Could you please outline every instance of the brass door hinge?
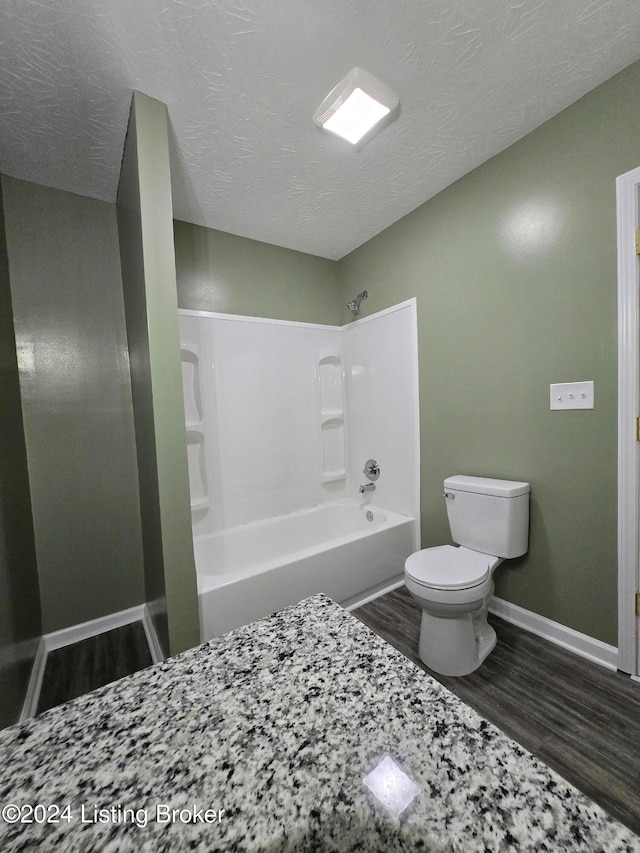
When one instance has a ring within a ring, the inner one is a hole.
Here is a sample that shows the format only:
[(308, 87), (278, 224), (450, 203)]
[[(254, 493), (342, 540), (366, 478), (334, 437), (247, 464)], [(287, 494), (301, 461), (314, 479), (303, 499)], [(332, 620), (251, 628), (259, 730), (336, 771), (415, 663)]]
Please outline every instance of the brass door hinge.
[(636, 440), (640, 442), (640, 417), (636, 417)]
[(636, 241), (635, 239), (636, 245), (636, 254), (640, 256), (640, 230), (637, 230), (635, 235)]

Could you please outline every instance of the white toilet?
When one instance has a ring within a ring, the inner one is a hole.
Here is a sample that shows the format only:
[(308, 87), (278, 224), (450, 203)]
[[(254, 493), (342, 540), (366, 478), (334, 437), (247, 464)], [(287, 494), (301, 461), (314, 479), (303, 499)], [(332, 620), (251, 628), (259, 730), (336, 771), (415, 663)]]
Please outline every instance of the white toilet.
[(505, 559), (515, 558), (525, 554), (528, 548), (529, 501), (530, 487), (529, 483), (459, 475), (444, 480), (444, 494), (452, 538), (460, 547), (447, 545), (429, 548), (413, 553), (405, 562), (405, 583), (409, 592), (423, 609), (419, 645), (419, 658), (431, 669), (444, 675), (459, 676), (469, 674), (478, 668), (496, 644), (496, 633), (487, 621), (488, 604), (494, 588), (492, 577), (494, 569)]

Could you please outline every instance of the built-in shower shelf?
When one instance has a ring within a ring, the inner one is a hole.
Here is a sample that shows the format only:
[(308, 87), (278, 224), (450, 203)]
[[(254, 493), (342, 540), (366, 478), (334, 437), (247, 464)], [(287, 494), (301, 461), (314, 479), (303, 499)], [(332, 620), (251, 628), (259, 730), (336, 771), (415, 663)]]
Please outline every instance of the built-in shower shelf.
[(335, 417), (343, 415), (342, 361), (339, 355), (332, 354), (322, 357), (318, 363), (318, 374), (320, 386), (320, 410), (323, 417)]
[(200, 360), (195, 348), (186, 345), (181, 347), (181, 356), (185, 417), (186, 422), (201, 422), (203, 418), (202, 396), (200, 386)]
[(210, 502), (206, 468), (205, 429), (205, 415), (201, 390), (201, 367), (198, 351), (199, 347), (191, 343), (182, 343), (181, 344), (181, 357), (186, 433), (187, 454), (190, 494), (190, 503), (192, 511), (206, 509)]
[(209, 494), (206, 474), (205, 455), (205, 435), (202, 429), (186, 428), (188, 469), (191, 500), (191, 508), (201, 507), (209, 502)]
[(333, 471), (324, 471), (322, 481), (324, 483), (338, 482), (344, 480), (346, 477), (346, 470), (344, 469)]
[(344, 427), (343, 419), (335, 417), (323, 421), (321, 426), (323, 458), (322, 473), (322, 482), (326, 483), (346, 479)]
[(342, 360), (340, 354), (330, 353), (319, 358), (317, 372), (319, 383), (319, 396), (320, 422), (322, 442), (322, 483), (328, 483), (344, 480), (346, 476)]

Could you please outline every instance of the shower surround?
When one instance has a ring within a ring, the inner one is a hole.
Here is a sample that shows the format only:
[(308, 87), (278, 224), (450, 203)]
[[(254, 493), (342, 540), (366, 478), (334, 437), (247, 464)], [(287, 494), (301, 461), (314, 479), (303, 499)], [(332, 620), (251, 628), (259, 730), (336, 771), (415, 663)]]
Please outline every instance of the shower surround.
[[(193, 527), (202, 641), (206, 640), (320, 591), (349, 607), (402, 579), (404, 559), (419, 546), (419, 429), (416, 303), (412, 300), (342, 327), (181, 310), (179, 318)], [(382, 468), (375, 492), (359, 493), (360, 485), (368, 482), (361, 469), (373, 457)]]

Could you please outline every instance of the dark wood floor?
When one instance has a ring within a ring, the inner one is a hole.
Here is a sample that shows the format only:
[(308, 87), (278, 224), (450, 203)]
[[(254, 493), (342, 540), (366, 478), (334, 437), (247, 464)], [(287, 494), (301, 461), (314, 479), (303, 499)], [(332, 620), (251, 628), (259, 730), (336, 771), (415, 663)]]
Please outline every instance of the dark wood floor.
[(152, 660), (142, 622), (136, 622), (98, 635), (77, 643), (48, 652), (37, 711), (39, 713), (151, 665)]
[(431, 672), (419, 659), (417, 653), (421, 611), (403, 587), (353, 611), (354, 615), (489, 720), (602, 806), (609, 813), (640, 835), (640, 685), (621, 673), (607, 670), (495, 617), (489, 617), (498, 637), (497, 646), (476, 672), (456, 679)]

